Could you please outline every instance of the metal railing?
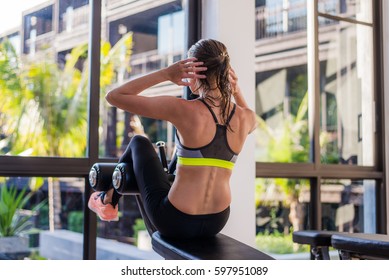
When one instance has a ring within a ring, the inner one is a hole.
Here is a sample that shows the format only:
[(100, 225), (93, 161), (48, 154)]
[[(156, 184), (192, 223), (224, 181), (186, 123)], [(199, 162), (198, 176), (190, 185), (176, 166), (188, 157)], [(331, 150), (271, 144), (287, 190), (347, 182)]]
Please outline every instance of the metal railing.
[[(256, 40), (280, 36), (294, 32), (305, 31), (307, 27), (307, 16), (306, 1), (302, 1), (298, 3), (286, 5), (281, 4), (269, 6), (271, 5), (257, 7), (255, 12), (256, 23), (255, 21), (256, 29)], [(348, 1), (346, 7), (340, 7), (338, 1), (334, 0), (319, 0), (318, 4), (318, 8), (321, 13), (336, 15), (347, 18), (348, 17), (355, 17), (357, 7), (354, 0)], [(319, 17), (319, 26), (325, 26), (335, 24), (337, 23), (335, 21), (325, 18)]]
[(150, 51), (132, 55), (130, 64), (131, 66), (131, 76), (136, 76), (145, 74), (149, 72), (157, 70), (165, 67), (183, 58), (184, 51), (164, 54), (158, 54), (158, 50), (152, 50)]
[(62, 19), (60, 19), (59, 26), (59, 33), (64, 32), (65, 32), (70, 29), (70, 30), (74, 30), (76, 28), (86, 28), (85, 26), (89, 23), (90, 5), (86, 5), (81, 7), (74, 9), (71, 13), (65, 12)]
[(106, 7), (111, 8), (119, 6), (123, 6), (129, 4), (129, 3), (138, 1), (140, 0), (106, 0)]

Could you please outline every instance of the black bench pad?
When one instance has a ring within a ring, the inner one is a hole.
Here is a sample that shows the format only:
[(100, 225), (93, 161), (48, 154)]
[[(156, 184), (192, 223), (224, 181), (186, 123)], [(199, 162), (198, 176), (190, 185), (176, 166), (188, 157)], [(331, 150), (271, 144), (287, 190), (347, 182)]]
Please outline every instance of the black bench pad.
[(357, 254), (362, 255), (376, 257), (380, 257), (385, 259), (389, 259), (389, 235), (379, 234), (353, 233), (339, 234), (339, 233), (332, 236), (332, 246), (337, 249), (340, 250), (357, 253)]
[(304, 231), (299, 231), (293, 232), (293, 242), (300, 244), (308, 244), (314, 247), (323, 246), (327, 246), (327, 247), (331, 246), (331, 239), (332, 235), (340, 233), (335, 231), (313, 230), (302, 230)]
[(158, 232), (154, 232), (152, 235), (152, 244), (153, 250), (167, 260), (275, 260), (272, 257), (252, 247), (220, 233), (214, 237), (201, 239), (176, 239), (164, 237)]

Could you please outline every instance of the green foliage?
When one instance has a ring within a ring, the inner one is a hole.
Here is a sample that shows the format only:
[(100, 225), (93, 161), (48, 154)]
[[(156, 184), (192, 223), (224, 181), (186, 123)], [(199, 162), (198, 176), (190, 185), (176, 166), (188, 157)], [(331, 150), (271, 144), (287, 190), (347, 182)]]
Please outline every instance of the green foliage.
[[(32, 214), (23, 215), (22, 216), (20, 212), (23, 208), (30, 200), (33, 194), (31, 193), (26, 194), (26, 189), (24, 189), (18, 193), (17, 189), (12, 187), (2, 186), (0, 193), (0, 236), (14, 236), (19, 234), (27, 229), (31, 224), (29, 220)], [(43, 201), (35, 206), (31, 211), (36, 211), (44, 205), (45, 201)]]
[(84, 216), (83, 211), (70, 211), (68, 217), (68, 229), (71, 231), (82, 233), (83, 231), (83, 222)]
[(321, 158), (321, 163), (326, 164), (338, 164), (339, 162), (339, 152), (338, 143), (336, 139), (333, 139), (333, 137), (330, 132), (322, 131), (320, 135)]
[(38, 218), (38, 227), (42, 229), (48, 229), (49, 227), (49, 206), (46, 202), (39, 210), (40, 214)]
[[(267, 157), (266, 161), (271, 162), (288, 163), (303, 162), (307, 162), (309, 158), (309, 143), (307, 118), (308, 106), (308, 92), (305, 93), (298, 107), (294, 104), (295, 115), (290, 114), (284, 118), (279, 127), (275, 129), (271, 128), (264, 120), (257, 116), (258, 128), (267, 135), (269, 140), (267, 144)], [(308, 183), (301, 179), (297, 180), (281, 178), (277, 178), (270, 182), (275, 184), (280, 187), (287, 197), (297, 197), (304, 185), (308, 185)], [(257, 190), (266, 189), (265, 184), (261, 187), (257, 187)], [(257, 184), (264, 184), (265, 182), (258, 181)]]
[(288, 254), (304, 252), (309, 252), (309, 246), (305, 245), (298, 245), (293, 243), (292, 237), (292, 233), (285, 235), (276, 231), (270, 235), (268, 232), (262, 233), (258, 233), (256, 237), (256, 245), (258, 249), (269, 253), (278, 254)]
[(308, 77), (306, 73), (302, 74), (299, 74), (291, 81), (289, 89), (290, 105), (290, 110), (292, 115), (297, 115), (297, 112), (300, 110), (301, 106), (301, 100), (303, 100), (308, 89), (308, 81), (307, 79)]
[[(258, 128), (258, 143), (265, 145), (265, 149), (267, 153), (264, 162), (290, 163), (309, 162), (309, 156), (308, 113), (308, 91), (302, 91), (304, 83), (304, 78), (302, 75), (296, 82), (294, 87), (295, 91), (293, 95), (298, 97), (293, 100), (292, 104), (291, 112), (284, 116), (277, 127), (273, 128), (263, 119), (257, 116)], [(273, 195), (277, 195), (277, 199), (282, 198), (286, 206), (299, 204), (298, 199), (301, 191), (309, 185), (309, 181), (304, 179), (278, 178), (256, 181), (256, 192), (256, 205), (264, 204), (260, 199), (265, 190), (271, 188)], [(289, 216), (290, 221), (297, 231), (300, 225), (299, 220), (296, 216)], [(300, 209), (296, 207), (292, 210)]]
[(265, 192), (265, 182), (264, 184), (265, 179), (263, 178), (256, 178), (255, 181), (255, 204), (256, 208), (260, 205), (261, 201), (261, 194)]
[(134, 234), (135, 244), (137, 244), (138, 234), (139, 231), (146, 230), (146, 227), (143, 219), (139, 218), (140, 219), (136, 219), (134, 224), (133, 226), (133, 230)]
[[(0, 85), (0, 92), (3, 98), (9, 101), (1, 116), (3, 121), (1, 128), (5, 137), (0, 144), (0, 149), (9, 154), (18, 155), (59, 156), (82, 156), (86, 146), (85, 138), (87, 109), (87, 76), (79, 71), (75, 66), (74, 61), (80, 59), (82, 52), (72, 52), (64, 70), (60, 69), (54, 60), (36, 61), (30, 61), (25, 57), (20, 58), (13, 52), (0, 47), (9, 57), (7, 63), (11, 63), (17, 75), (12, 75), (12, 87), (8, 84)], [(11, 90), (13, 86), (19, 91)], [(84, 47), (83, 52), (88, 49)]]
[(46, 260), (48, 259), (42, 256), (38, 254), (40, 253), (37, 251), (32, 251), (28, 258), (30, 260)]
[[(27, 56), (19, 56), (9, 42), (6, 40), (0, 43), (0, 94), (1, 98), (0, 113), (0, 154), (42, 156), (85, 157), (87, 146), (88, 86), (88, 45), (84, 44), (74, 48), (67, 57), (65, 66), (62, 70), (53, 58), (48, 58), (43, 61), (30, 61)], [(132, 51), (132, 32), (124, 35), (120, 41), (112, 47), (108, 42), (102, 42), (101, 55), (101, 71), (100, 88), (102, 93), (106, 93), (106, 88), (113, 83), (119, 72), (122, 77), (130, 70), (128, 66)]]

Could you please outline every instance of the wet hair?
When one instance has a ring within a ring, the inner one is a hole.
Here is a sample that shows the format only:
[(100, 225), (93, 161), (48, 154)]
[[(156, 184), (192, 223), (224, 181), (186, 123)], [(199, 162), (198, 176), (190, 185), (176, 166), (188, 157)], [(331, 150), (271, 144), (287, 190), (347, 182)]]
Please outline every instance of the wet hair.
[[(202, 61), (207, 68), (207, 70), (203, 72), (207, 77), (206, 79), (198, 79), (199, 86), (197, 87), (203, 89), (203, 97), (211, 106), (216, 107), (216, 101), (220, 101), (221, 117), (223, 123), (226, 123), (230, 113), (230, 105), (232, 93), (231, 85), (229, 79), (230, 59), (225, 45), (217, 40), (211, 39), (203, 39), (192, 45), (188, 52), (188, 57), (196, 57), (198, 61)], [(220, 98), (213, 97), (206, 94), (210, 91), (215, 89), (219, 90), (221, 94)], [(229, 125), (227, 129), (231, 129)]]

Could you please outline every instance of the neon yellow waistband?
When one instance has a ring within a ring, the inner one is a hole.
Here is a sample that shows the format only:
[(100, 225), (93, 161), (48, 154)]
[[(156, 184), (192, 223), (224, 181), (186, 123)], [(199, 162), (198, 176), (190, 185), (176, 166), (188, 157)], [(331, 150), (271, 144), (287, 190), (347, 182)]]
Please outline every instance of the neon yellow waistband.
[(177, 163), (181, 165), (192, 166), (212, 166), (224, 168), (232, 170), (234, 166), (234, 163), (229, 161), (211, 158), (192, 158), (178, 157), (177, 162)]

